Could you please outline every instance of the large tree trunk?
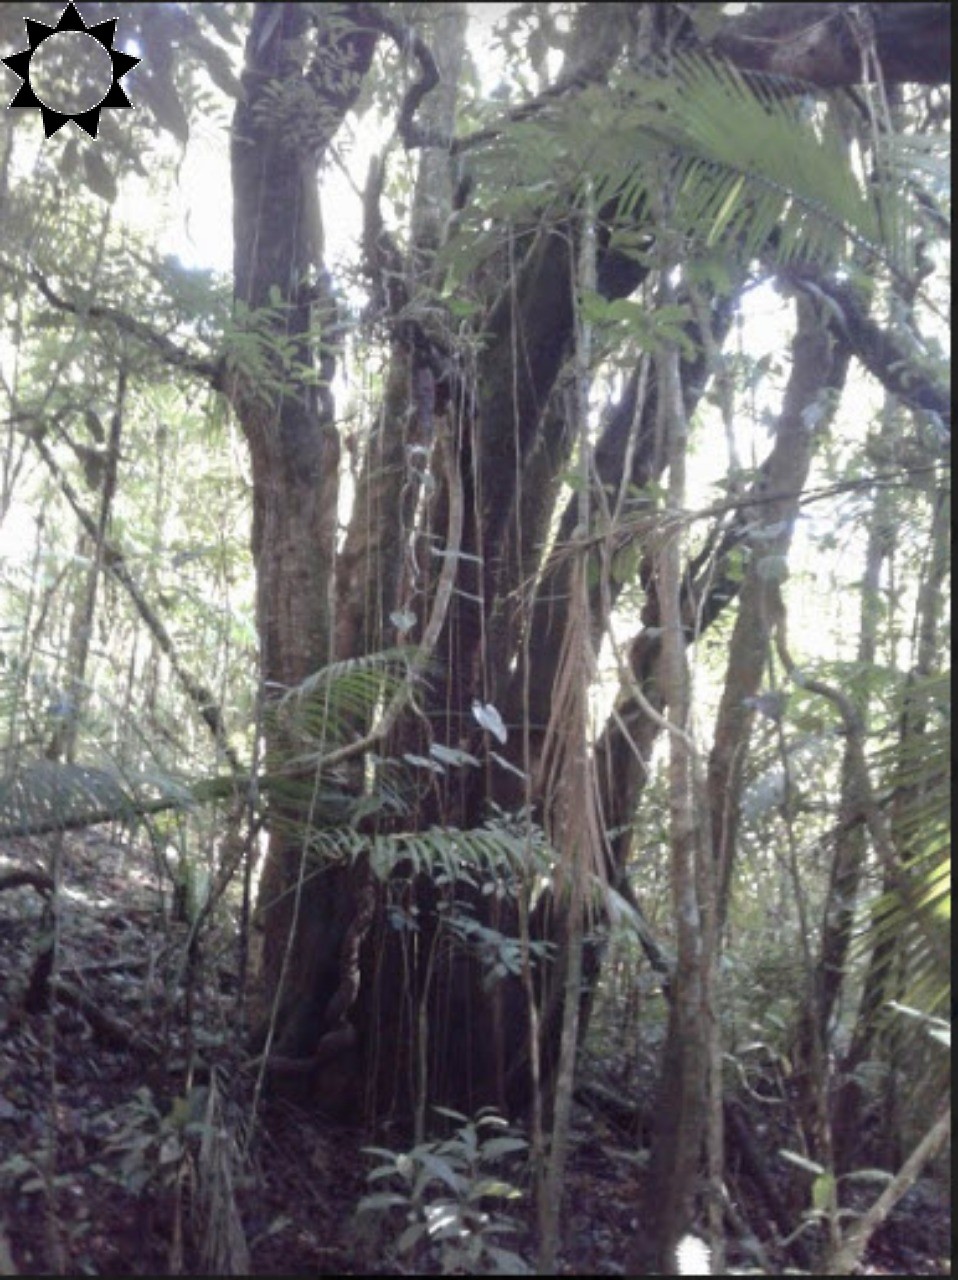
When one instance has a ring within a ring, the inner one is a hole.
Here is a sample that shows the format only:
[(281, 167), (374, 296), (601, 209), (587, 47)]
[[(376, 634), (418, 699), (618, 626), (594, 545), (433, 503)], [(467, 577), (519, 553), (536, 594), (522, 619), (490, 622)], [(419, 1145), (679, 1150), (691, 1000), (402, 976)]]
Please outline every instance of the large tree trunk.
[[(460, 349), (447, 322), (431, 324), (431, 265), (450, 197), (449, 153), (469, 159), (468, 148), (451, 144), (461, 7), (452, 6), (434, 31), (437, 57), (385, 5), (258, 5), (254, 10), (233, 134), (236, 337), (224, 382), (250, 448), (267, 774), (280, 775), (298, 747), (274, 712), (277, 698), (334, 658), (358, 658), (401, 640), (421, 643), (435, 621), (435, 661), (416, 685), (417, 704), (372, 745), (384, 757), (428, 759), (431, 749), (470, 752), (483, 767), (406, 773), (401, 818), (361, 822), (362, 833), (481, 827), (492, 799), (510, 810), (527, 803), (541, 822), (543, 796), (491, 758), (490, 747), (530, 777), (535, 777), (567, 625), (568, 575), (560, 553), (552, 558), (530, 601), (523, 582), (540, 563), (573, 433), (563, 381), (574, 339), (574, 219), (544, 218), (520, 239), (503, 226), (504, 262), (476, 293), (490, 302)], [(317, 815), (307, 793), (271, 791), (270, 843), (261, 886), (263, 1021), (275, 1071), (325, 1095), (344, 1074), (365, 1079), (370, 1111), (413, 1114), (426, 1098), (460, 1106), (525, 1100), (530, 1080), (528, 992), (514, 975), (489, 983), (480, 956), (447, 926), (451, 896), (425, 875), (378, 883), (367, 862), (325, 864), (306, 852)], [(422, 71), (399, 108), (399, 134), (408, 147), (448, 139), (423, 151), (408, 256), (398, 255), (377, 211), (382, 173), (370, 175), (365, 250), (389, 335), (390, 365), (381, 410), (369, 444), (358, 449), (356, 500), (350, 530), (337, 550), (339, 433), (331, 391), (340, 322), (323, 258), (316, 169), (367, 76), (380, 34), (394, 40)], [(605, 823), (628, 828), (644, 779), (644, 761), (662, 708), (660, 605), (651, 581), (645, 623), (629, 657), (643, 700), (626, 690), (620, 710), (597, 745)], [(547, 93), (558, 99), (605, 80), (622, 57), (652, 73), (655, 56), (677, 39), (697, 44), (694, 27), (672, 10), (601, 4), (577, 9), (565, 69)], [(661, 474), (665, 459), (655, 445), (656, 375), (652, 371), (642, 404), (637, 372), (596, 449), (596, 486), (649, 483)], [(741, 523), (722, 539), (715, 562), (682, 572), (677, 603), (684, 625), (708, 625), (735, 594), (726, 555), (743, 538)], [(597, 293), (608, 299), (628, 297), (650, 268), (609, 245), (609, 209), (599, 211)], [(517, 902), (458, 886), (458, 903), (480, 925), (514, 941), (520, 932)], [(546, 1074), (554, 1055), (562, 1013), (562, 973), (536, 973)], [(473, 700), (497, 705), (512, 732), (506, 745), (493, 742), (472, 716)], [(528, 922), (533, 944), (559, 935), (554, 901), (545, 893)], [(683, 368), (684, 413), (692, 413), (707, 377), (705, 360), (697, 359)], [(806, 6), (795, 5), (789, 24), (761, 34), (763, 49), (791, 46)], [(611, 596), (589, 587), (595, 640), (605, 626)], [(359, 793), (367, 777), (357, 752), (336, 784)], [(730, 307), (716, 305), (712, 323), (720, 340)], [(841, 305), (864, 350), (872, 338)], [(751, 15), (745, 15), (746, 53), (755, 55)], [(624, 837), (612, 854), (621, 869), (629, 845)], [(923, 31), (942, 6), (923, 5)], [(570, 508), (559, 531), (567, 539), (575, 522)], [(455, 594), (443, 596), (453, 558)], [(322, 792), (329, 773), (304, 780)], [(736, 31), (723, 25), (716, 49)]]
[[(331, 608), (337, 510), (339, 448), (330, 383), (334, 369), (336, 307), (323, 261), (317, 173), (318, 159), (357, 96), (376, 44), (377, 32), (342, 20), (359, 18), (361, 5), (342, 6), (343, 13), (318, 14), (303, 5), (257, 5), (247, 44), (242, 98), (237, 104), (232, 139), (236, 324), (242, 339), (228, 369), (227, 389), (249, 445), (253, 483), (253, 533), (267, 772), (280, 770), (292, 750), (271, 710), (278, 696), (326, 663), (331, 655)], [(269, 850), (260, 889), (260, 919), (264, 932), (261, 978), (266, 1002), (280, 999), (291, 1016), (279, 1019), (279, 1048), (291, 1055), (314, 1050), (323, 1007), (337, 986), (341, 939), (351, 917), (348, 873), (328, 872), (319, 891), (315, 878), (304, 902), (305, 850), (299, 830), (304, 814), (273, 805)], [(312, 111), (283, 109), (283, 102), (303, 102), (297, 92), (311, 99)], [(293, 359), (305, 374), (318, 367), (319, 383), (288, 367)]]

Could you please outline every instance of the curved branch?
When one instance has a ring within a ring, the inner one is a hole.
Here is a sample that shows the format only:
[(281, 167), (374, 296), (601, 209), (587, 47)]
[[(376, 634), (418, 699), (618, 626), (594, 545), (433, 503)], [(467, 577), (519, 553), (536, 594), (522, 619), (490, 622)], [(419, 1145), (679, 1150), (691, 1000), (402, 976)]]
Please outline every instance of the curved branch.
[(497, 139), (505, 127), (533, 117), (559, 97), (603, 78), (605, 70), (600, 58), (563, 72), (555, 83), (534, 97), (503, 113), (502, 122), (459, 137), (419, 125), (414, 118), (423, 100), (440, 82), (440, 75), (432, 50), (415, 29), (397, 20), (380, 5), (360, 5), (363, 24), (390, 37), (402, 51), (411, 53), (419, 63), (422, 75), (406, 91), (397, 119), (397, 130), (407, 150), (429, 147), (445, 150), (456, 155)]
[(413, 118), (424, 98), (440, 81), (440, 73), (430, 46), (414, 28), (396, 19), (381, 5), (359, 5), (361, 23), (390, 37), (403, 52), (411, 53), (420, 65), (421, 75), (406, 91), (397, 120), (397, 130), (407, 150), (428, 146), (449, 148), (452, 142), (450, 137), (432, 132), (418, 125)]
[(951, 420), (951, 400), (949, 388), (936, 380), (932, 374), (917, 363), (913, 354), (890, 329), (882, 328), (868, 313), (865, 302), (852, 286), (829, 278), (809, 278), (807, 271), (800, 274), (788, 273), (794, 285), (818, 300), (824, 299), (829, 306), (834, 324), (859, 362), (888, 391), (909, 408), (935, 414), (947, 426)]
[(179, 346), (166, 336), (136, 318), (110, 306), (80, 304), (58, 294), (37, 268), (31, 265), (29, 276), (44, 298), (58, 310), (84, 318), (107, 321), (118, 330), (131, 336), (157, 352), (164, 363), (186, 371), (210, 384), (216, 390), (222, 389), (223, 363), (221, 359), (213, 360), (204, 359)]

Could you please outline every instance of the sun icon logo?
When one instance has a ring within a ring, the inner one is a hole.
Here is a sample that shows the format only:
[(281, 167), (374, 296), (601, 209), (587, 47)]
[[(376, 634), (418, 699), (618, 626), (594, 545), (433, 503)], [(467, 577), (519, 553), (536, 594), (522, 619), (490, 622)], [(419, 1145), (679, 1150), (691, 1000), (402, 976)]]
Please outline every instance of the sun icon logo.
[[(118, 81), (142, 60), (112, 48), (117, 22), (116, 17), (87, 27), (71, 0), (54, 28), (32, 18), (24, 18), (30, 48), (0, 60), (23, 81), (7, 109), (39, 109), (47, 139), (72, 120), (91, 137), (97, 137), (102, 108), (130, 109), (133, 105)], [(108, 73), (110, 79), (109, 88), (102, 90)], [(55, 107), (49, 103), (50, 98), (59, 104)]]

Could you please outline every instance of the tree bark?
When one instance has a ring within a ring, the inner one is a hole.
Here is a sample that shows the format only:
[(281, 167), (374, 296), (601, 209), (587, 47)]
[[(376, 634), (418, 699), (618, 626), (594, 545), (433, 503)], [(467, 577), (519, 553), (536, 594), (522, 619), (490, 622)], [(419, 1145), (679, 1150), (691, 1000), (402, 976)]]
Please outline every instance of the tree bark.
[(818, 3), (790, 2), (764, 6), (727, 20), (710, 47), (742, 69), (792, 78), (826, 88), (860, 84), (866, 75), (874, 75), (874, 62), (866, 61), (866, 52), (878, 59), (885, 83), (943, 84), (951, 78), (950, 5), (943, 3), (881, 3), (870, 5), (866, 14), (852, 6)]
[(798, 327), (792, 346), (792, 370), (776, 429), (775, 447), (764, 465), (760, 492), (784, 495), (759, 507), (743, 506), (748, 533), (742, 544), (747, 560), (729, 652), (727, 671), (708, 766), (708, 790), (712, 820), (713, 852), (719, 884), (719, 927), (724, 929), (736, 852), (745, 761), (756, 712), (756, 699), (766, 675), (770, 638), (776, 620), (770, 603), (779, 569), (784, 569), (815, 442), (830, 416), (824, 413), (816, 429), (807, 412), (828, 403), (827, 394), (841, 390), (848, 369), (848, 350), (829, 335), (827, 322), (801, 297), (797, 301)]
[[(686, 488), (687, 423), (683, 401), (677, 347), (667, 345), (657, 356), (660, 434), (667, 452), (669, 483), (664, 515), (674, 518), (663, 527), (655, 568), (656, 591), (662, 618), (662, 691), (669, 737), (668, 790), (672, 904), (675, 923), (676, 954), (650, 1169), (648, 1197), (656, 1261), (662, 1274), (676, 1274), (676, 1246), (691, 1224), (699, 1181), (699, 1162), (705, 1144), (706, 1092), (709, 1055), (708, 1020), (716, 1014), (709, 1004), (706, 972), (710, 964), (700, 889), (701, 860), (708, 857), (707, 812), (701, 802), (687, 654), (687, 641), (682, 610), (682, 560), (680, 515), (684, 508)], [(669, 284), (662, 282), (661, 297), (663, 306), (675, 302)], [(636, 1264), (644, 1260), (639, 1249)]]
[[(546, 220), (513, 255), (472, 332), (469, 360), (420, 307), (448, 197), (447, 159), (498, 141), (504, 128), (611, 74), (618, 61), (660, 51), (635, 45), (681, 37), (668, 14), (645, 26), (634, 7), (599, 5), (577, 9), (567, 66), (537, 100), (504, 113), (500, 125), (460, 140), (454, 136), (454, 72), (423, 40), (378, 5), (319, 6), (257, 5), (233, 130), (236, 334), (226, 365), (217, 372), (242, 424), (253, 464), (253, 529), (268, 771), (279, 770), (296, 748), (269, 713), (275, 697), (335, 657), (363, 656), (399, 637), (417, 641), (443, 568), (417, 553), (427, 548), (455, 558), (455, 586), (428, 676), (416, 684), (417, 706), (391, 727), (385, 754), (426, 759), (433, 747), (481, 756), (483, 768), (410, 773), (404, 821), (416, 832), (440, 823), (476, 829), (490, 800), (542, 803), (543, 796), (499, 773), (471, 704), (494, 701), (513, 731), (503, 758), (533, 774), (557, 679), (566, 606), (547, 597), (564, 593), (561, 554), (542, 581), (530, 619), (513, 603), (518, 577), (540, 564), (561, 469), (570, 456), (572, 430), (560, 386), (574, 334), (575, 217)], [(300, 837), (310, 805), (274, 803), (259, 909), (265, 927), (263, 977), (278, 1052), (292, 1058), (315, 1055), (350, 1023), (376, 1111), (413, 1112), (426, 1095), (464, 1108), (526, 1092), (527, 1011), (522, 983), (505, 978), (489, 993), (480, 963), (442, 929), (442, 893), (424, 877), (391, 886), (389, 902), (367, 868), (308, 864)], [(398, 137), (423, 155), (408, 263), (398, 259), (378, 210), (378, 173), (369, 186), (368, 256), (386, 267), (379, 281), (393, 350), (378, 432), (359, 461), (356, 511), (343, 548), (336, 550), (339, 438), (331, 392), (341, 322), (324, 264), (316, 184), (317, 165), (360, 91), (381, 33), (396, 41), (420, 68), (397, 113)], [(663, 459), (655, 448), (656, 378), (642, 406), (636, 378), (597, 449), (597, 484), (646, 482), (662, 472)], [(674, 570), (678, 636), (684, 646), (697, 619), (707, 626), (738, 589), (709, 566)], [(604, 819), (628, 827), (642, 781), (642, 750), (623, 767), (627, 747), (623, 713), (598, 745), (599, 764), (610, 764)], [(631, 655), (648, 697), (627, 710), (634, 740), (652, 745), (665, 684), (659, 639), (647, 632)], [(612, 247), (600, 228), (596, 291), (605, 298), (628, 297), (650, 268)], [(757, 48), (787, 46), (795, 27), (768, 35), (750, 12), (724, 28), (714, 48), (731, 50), (748, 69)], [(440, 425), (462, 496), (462, 544), (444, 546), (456, 486), (420, 461), (430, 455), (429, 424)], [(464, 895), (483, 924), (515, 937), (516, 907), (476, 894)], [(546, 894), (529, 923), (533, 943), (551, 938), (559, 914)], [(691, 360), (683, 371), (689, 413), (706, 378), (705, 361)], [(544, 1009), (542, 1036), (556, 1046), (562, 999)], [(658, 627), (662, 603), (652, 582), (646, 623)], [(596, 636), (609, 604), (590, 590)], [(741, 522), (718, 543), (719, 559), (742, 538)], [(408, 605), (416, 620), (390, 629), (391, 616)], [(430, 479), (436, 492), (429, 502), (417, 495)], [(402, 911), (417, 927), (396, 926)]]
[[(337, 308), (325, 269), (318, 192), (318, 164), (345, 115), (356, 100), (379, 34), (364, 22), (362, 5), (343, 5), (332, 11), (285, 3), (256, 5), (247, 43), (242, 88), (232, 127), (236, 325), (245, 340), (229, 363), (224, 383), (250, 449), (253, 485), (252, 545), (256, 574), (261, 686), (268, 704), (330, 660), (332, 650), (331, 617), (337, 517), (339, 446), (331, 388), (338, 334)], [(261, 882), (259, 916), (264, 932), (262, 972), (266, 1009), (281, 1000), (310, 1012), (285, 1025), (279, 1048), (292, 1052), (314, 1047), (317, 1019), (336, 985), (339, 946), (351, 915), (348, 875), (328, 873), (321, 894), (313, 890), (308, 931), (298, 929), (305, 870), (303, 843), (291, 834), (304, 814), (274, 811), (269, 849)], [(268, 711), (265, 719), (267, 772), (280, 771), (291, 750)]]

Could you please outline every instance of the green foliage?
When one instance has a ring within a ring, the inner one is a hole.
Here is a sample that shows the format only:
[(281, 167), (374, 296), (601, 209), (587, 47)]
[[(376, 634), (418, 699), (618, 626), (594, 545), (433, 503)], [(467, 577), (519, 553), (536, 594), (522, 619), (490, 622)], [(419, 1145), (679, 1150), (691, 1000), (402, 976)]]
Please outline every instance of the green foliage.
[[(548, 116), (504, 125), (496, 147), (479, 152), (470, 162), (477, 194), (462, 216), (462, 227), (441, 253), (448, 273), (446, 292), (462, 304), (462, 291), (487, 274), (495, 276), (497, 258), (519, 262), (540, 229), (565, 219), (586, 177), (592, 181), (595, 201), (611, 231), (611, 247), (649, 266), (678, 251), (691, 276), (721, 291), (731, 287), (730, 263), (748, 264), (758, 258), (784, 267), (806, 264), (829, 270), (853, 257), (882, 265), (901, 282), (913, 278), (919, 231), (939, 207), (941, 176), (933, 162), (927, 182), (900, 180), (909, 155), (907, 138), (887, 140), (867, 182), (862, 178), (863, 161), (838, 98), (806, 96), (795, 83), (770, 76), (741, 73), (729, 64), (691, 56), (677, 58), (667, 76), (624, 75), (611, 87), (588, 87), (566, 106), (559, 102)], [(660, 342), (687, 343), (680, 313), (657, 318), (634, 300), (585, 300), (594, 320), (618, 333), (634, 333), (654, 348)], [(926, 158), (938, 158), (942, 147), (927, 146)], [(669, 205), (662, 208), (662, 192), (667, 189)]]
[(355, 735), (365, 733), (375, 712), (393, 699), (404, 685), (413, 651), (405, 648), (393, 648), (334, 663), (320, 669), (283, 694), (268, 710), (275, 726), (298, 752), (287, 764), (293, 769), (306, 768), (320, 763), (324, 753), (349, 743)]
[(168, 1111), (162, 1111), (150, 1089), (142, 1086), (129, 1101), (98, 1119), (107, 1134), (102, 1161), (92, 1165), (93, 1171), (108, 1182), (167, 1207), (178, 1222), (177, 1199), (185, 1193), (189, 1197), (191, 1233), (204, 1273), (220, 1275), (249, 1275), (249, 1251), (233, 1192), (240, 1160), (236, 1138), (236, 1117), (228, 1116), (214, 1070), (209, 1085), (193, 1086), (186, 1094), (174, 1098)]
[(444, 1274), (532, 1274), (532, 1270), (517, 1253), (502, 1246), (500, 1237), (518, 1231), (519, 1223), (502, 1213), (499, 1205), (522, 1196), (502, 1170), (510, 1158), (526, 1150), (527, 1143), (510, 1130), (505, 1120), (487, 1107), (471, 1119), (442, 1107), (434, 1109), (458, 1125), (450, 1138), (423, 1142), (404, 1153), (378, 1147), (364, 1148), (381, 1162), (366, 1175), (369, 1184), (384, 1188), (364, 1196), (357, 1207), (358, 1217), (376, 1221), (389, 1249), (403, 1268), (413, 1263)]
[(582, 318), (594, 324), (607, 342), (619, 342), (631, 337), (645, 350), (654, 351), (678, 345), (683, 357), (690, 359), (695, 357), (697, 349), (685, 328), (691, 318), (690, 308), (682, 305), (652, 307), (630, 299), (606, 300), (596, 292), (582, 296)]
[(460, 768), (478, 768), (480, 761), (466, 751), (432, 743), (428, 757), (408, 753), (400, 758), (371, 757), (372, 772), (362, 792), (358, 794), (338, 768), (326, 768), (325, 758), (365, 734), (377, 713), (407, 687), (412, 649), (394, 648), (331, 664), (310, 675), (269, 706), (268, 715), (290, 749), (279, 770), (262, 779), (263, 788), (280, 807), (309, 816), (299, 832), (315, 856), (324, 864), (368, 855), (372, 871), (382, 880), (427, 874), (440, 885), (460, 883), (488, 892), (513, 891), (517, 882), (529, 883), (550, 873), (555, 855), (540, 825), (496, 809), (483, 825), (467, 830), (446, 826), (408, 831), (385, 830), (369, 833), (367, 820), (380, 813), (402, 818), (409, 810), (408, 796), (416, 793), (416, 775), (424, 771), (441, 775)]
[(528, 883), (537, 875), (549, 874), (554, 856), (541, 828), (531, 825), (527, 831), (519, 821), (496, 816), (481, 826), (468, 830), (445, 827), (435, 827), (422, 831), (375, 836), (370, 860), (375, 871), (384, 879), (400, 868), (407, 868), (411, 874), (427, 873), (441, 883), (463, 882), (477, 888), (480, 878), (491, 893), (497, 884), (505, 885), (517, 879)]
[[(517, 977), (521, 975), (525, 963), (535, 966), (537, 962), (550, 959), (556, 950), (554, 944), (539, 940), (524, 942), (519, 938), (506, 935), (497, 929), (483, 924), (475, 918), (472, 904), (465, 902), (456, 902), (448, 906), (444, 903), (439, 904), (441, 918), (447, 932), (478, 960), (482, 971), (482, 988), (488, 992), (500, 981), (510, 976)], [(483, 890), (495, 890), (497, 882), (491, 879), (484, 881)]]
[(892, 833), (901, 862), (902, 886), (887, 890), (874, 905), (869, 923), (857, 945), (864, 951), (892, 943), (907, 973), (903, 1000), (929, 1014), (940, 1014), (950, 1005), (950, 973), (941, 960), (950, 953), (951, 900), (951, 769), (950, 670), (913, 682), (905, 691), (901, 704), (904, 724), (917, 715), (924, 727), (883, 749), (874, 764), (889, 780), (892, 798)]
[(241, 376), (265, 406), (275, 406), (275, 396), (289, 392), (294, 386), (317, 385), (321, 380), (321, 374), (314, 361), (314, 354), (322, 349), (321, 331), (307, 338), (299, 332), (289, 332), (288, 317), (293, 305), (281, 300), (278, 286), (272, 286), (270, 305), (252, 309), (240, 300), (236, 302), (234, 319), (223, 326), (220, 351), (227, 367)]
[(598, 202), (616, 198), (619, 219), (632, 219), (638, 210), (652, 211), (663, 181), (668, 178), (670, 194), (669, 223), (686, 240), (693, 257), (707, 256), (720, 244), (742, 261), (770, 255), (782, 265), (804, 262), (833, 267), (854, 245), (898, 272), (906, 272), (914, 211), (900, 185), (861, 182), (835, 106), (816, 107), (790, 84), (769, 77), (745, 76), (732, 66), (697, 58), (679, 58), (668, 78), (627, 80), (606, 111), (615, 113), (616, 130), (598, 131), (593, 162)]
[(186, 1096), (174, 1099), (169, 1111), (164, 1114), (147, 1086), (137, 1089), (133, 1099), (119, 1107), (107, 1117), (112, 1132), (105, 1149), (106, 1162), (94, 1170), (138, 1195), (148, 1188), (170, 1190), (176, 1183), (182, 1162), (189, 1158), (191, 1141), (201, 1137), (208, 1090), (202, 1087), (195, 1088)]

